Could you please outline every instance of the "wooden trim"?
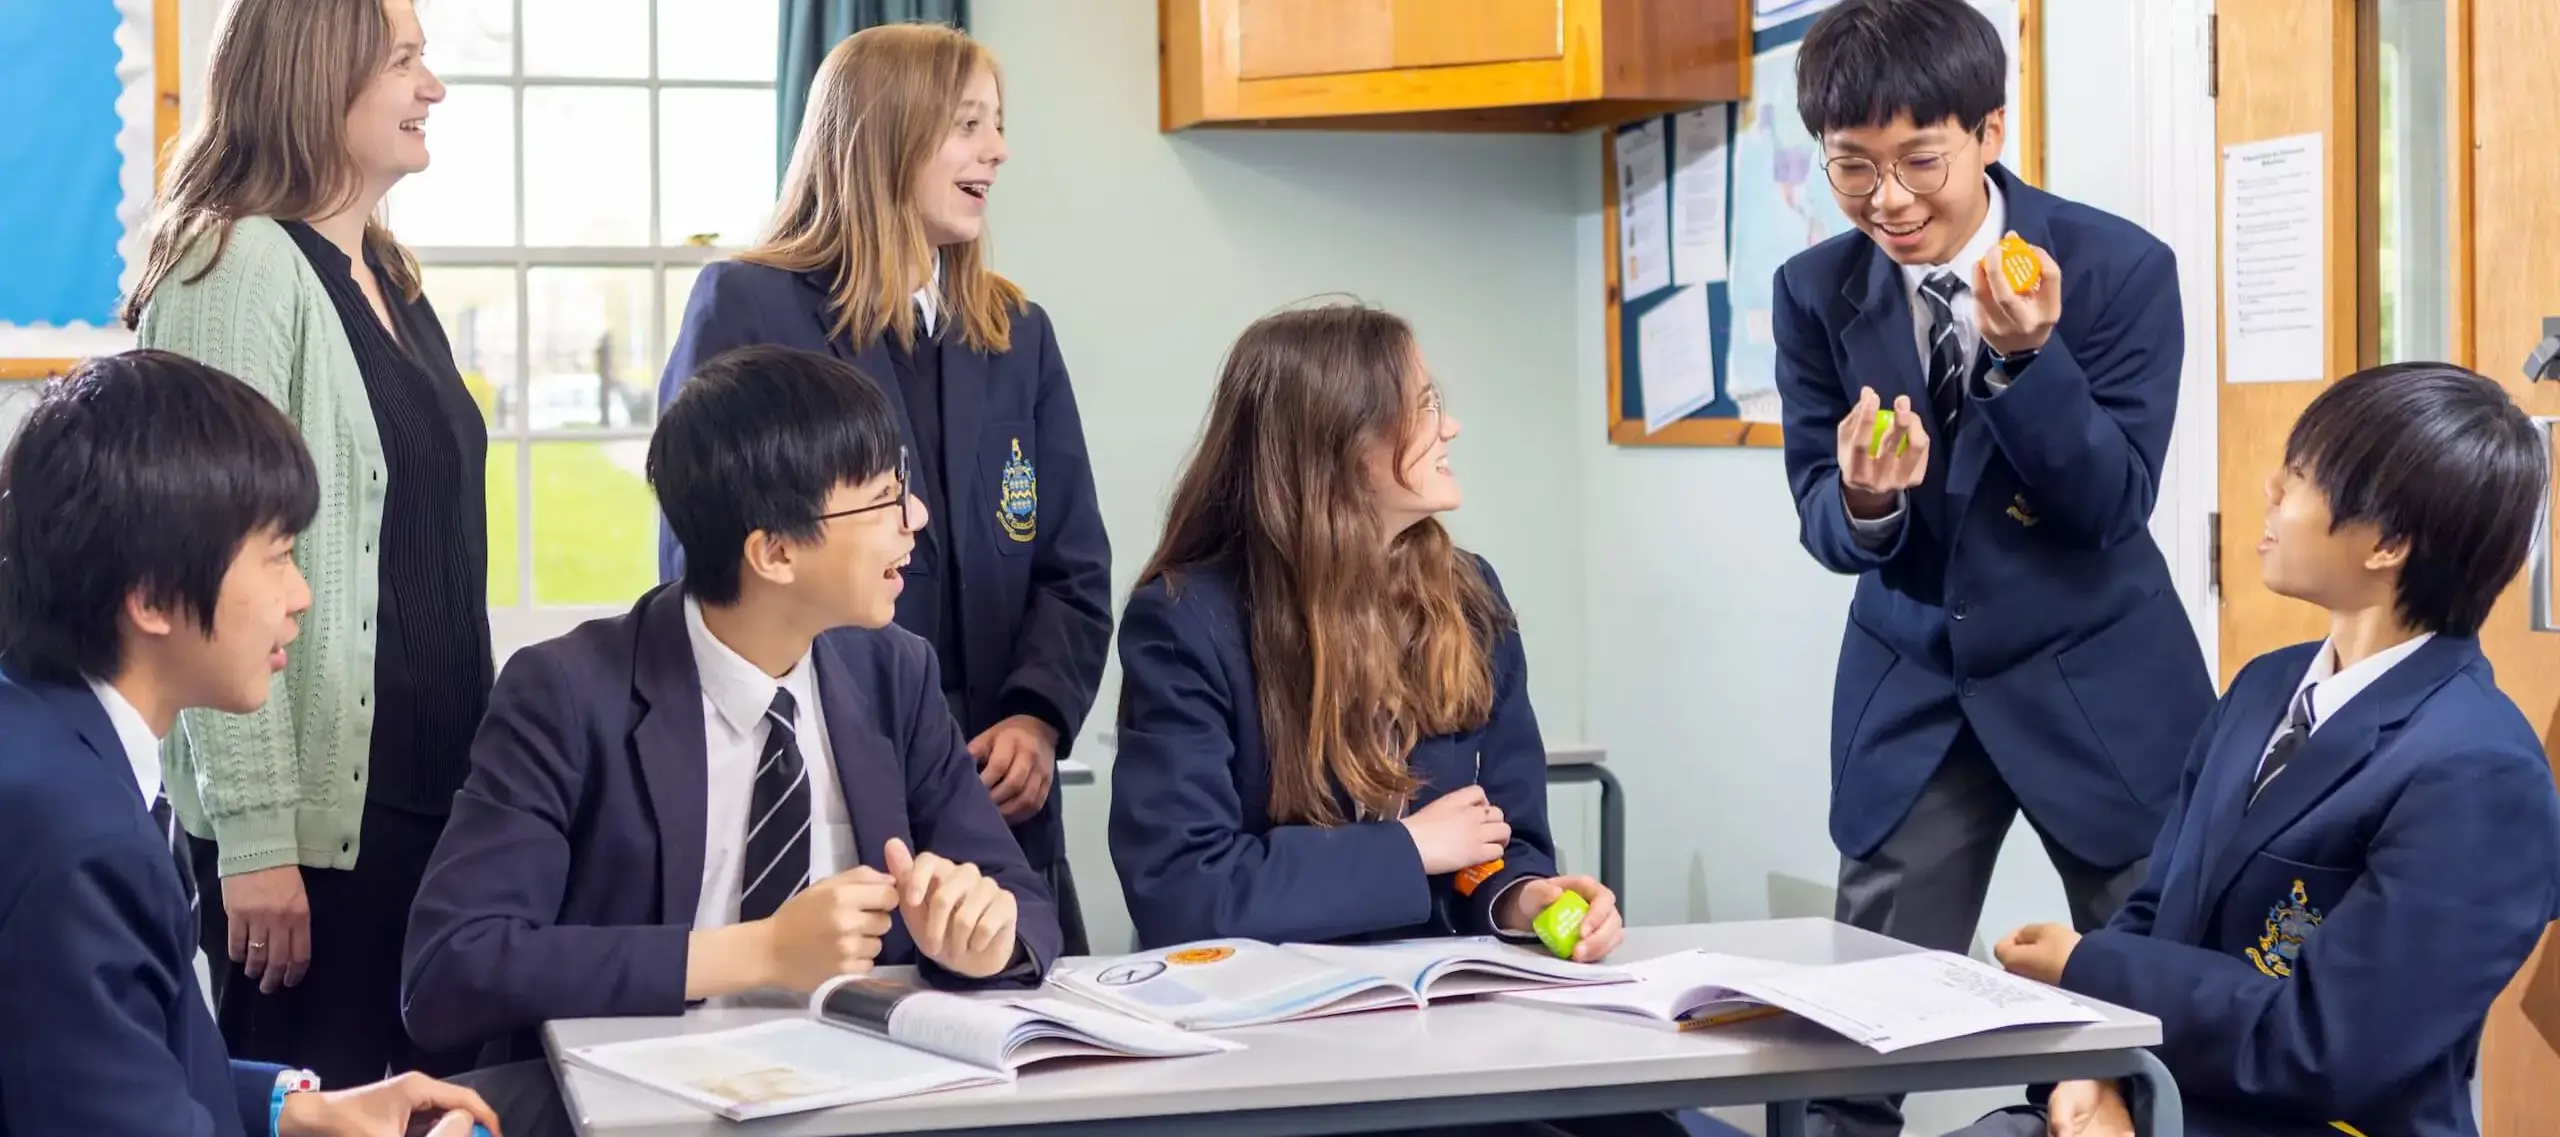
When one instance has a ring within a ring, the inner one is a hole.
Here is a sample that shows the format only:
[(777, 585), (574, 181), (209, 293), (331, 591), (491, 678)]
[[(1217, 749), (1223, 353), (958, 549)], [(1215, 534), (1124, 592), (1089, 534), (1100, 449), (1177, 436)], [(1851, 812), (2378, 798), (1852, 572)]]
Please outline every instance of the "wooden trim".
[(2354, 209), (2355, 278), (2358, 284), (2352, 309), (2355, 329), (2354, 370), (2360, 370), (2378, 365), (2381, 351), (2381, 277), (2380, 242), (2382, 218), (2380, 157), (2382, 148), (2380, 91), (2381, 85), (2380, 0), (2355, 0), (2352, 30), (2353, 115), (2343, 138), (2353, 146), (2355, 166), (2350, 200)]
[(2019, 0), (2019, 32), (2020, 102), (2011, 124), (2015, 131), (2016, 172), (2031, 185), (2044, 186), (2046, 175), (2045, 114), (2045, 52), (2043, 30), (2043, 0)]
[(32, 381), (45, 380), (66, 374), (81, 361), (75, 359), (61, 358), (0, 358), (0, 381)]
[(2362, 34), (2354, 30), (2366, 22), (2358, 19), (2359, 0), (2334, 0), (2331, 27), (2347, 32), (2331, 36), (2333, 84), (2329, 96), (2329, 121), (2324, 130), (2324, 156), (2328, 164), (2324, 215), (2326, 259), (2337, 270), (2330, 273), (2325, 301), (2328, 320), (2327, 374), (2334, 379), (2359, 369), (2365, 322), (2352, 316), (2361, 311), (2364, 277), (2359, 256), (2359, 232), (2365, 221), (2362, 210), (2340, 207), (2360, 200), (2364, 147), (2354, 144), (2359, 137), (2358, 58)]
[(2476, 142), (2473, 108), (2474, 96), (2475, 23), (2474, 0), (2445, 0), (2447, 21), (2446, 60), (2448, 85), (2447, 114), (2448, 205), (2447, 237), (2450, 248), (2450, 362), (2476, 370), (2477, 289), (2474, 209)]
[(1619, 248), (1621, 242), (1618, 178), (1616, 172), (1616, 130), (1603, 130), (1600, 147), (1601, 165), (1604, 275), (1604, 354), (1606, 361), (1606, 401), (1603, 412), (1607, 435), (1613, 443), (1630, 423), (1641, 436), (1642, 420), (1623, 419), (1622, 324), (1622, 283)]

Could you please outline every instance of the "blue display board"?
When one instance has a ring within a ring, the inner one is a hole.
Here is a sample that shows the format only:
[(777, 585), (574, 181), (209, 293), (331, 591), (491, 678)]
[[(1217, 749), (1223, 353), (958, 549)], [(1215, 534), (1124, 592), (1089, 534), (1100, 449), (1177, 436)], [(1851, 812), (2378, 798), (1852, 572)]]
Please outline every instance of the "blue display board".
[(126, 19), (112, 0), (0, 0), (0, 135), (0, 326), (111, 325), (120, 295), (125, 227), (118, 214), (125, 197), (119, 101), (128, 86), (118, 70), (125, 54), (116, 37)]

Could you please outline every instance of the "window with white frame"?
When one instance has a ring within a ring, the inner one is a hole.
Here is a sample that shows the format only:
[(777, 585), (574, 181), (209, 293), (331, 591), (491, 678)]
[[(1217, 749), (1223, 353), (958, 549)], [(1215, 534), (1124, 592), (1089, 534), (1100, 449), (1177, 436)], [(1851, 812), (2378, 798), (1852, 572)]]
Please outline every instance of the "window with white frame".
[(425, 287), (490, 428), (488, 484), (491, 619), (502, 652), (599, 610), (625, 607), (655, 581), (656, 512), (642, 472), (660, 372), (698, 268), (755, 240), (775, 199), (777, 0), (423, 0), (418, 7), (428, 40), (427, 60), (449, 89), (426, 123), (431, 168), (401, 182), (386, 204), (388, 225), (422, 262)]

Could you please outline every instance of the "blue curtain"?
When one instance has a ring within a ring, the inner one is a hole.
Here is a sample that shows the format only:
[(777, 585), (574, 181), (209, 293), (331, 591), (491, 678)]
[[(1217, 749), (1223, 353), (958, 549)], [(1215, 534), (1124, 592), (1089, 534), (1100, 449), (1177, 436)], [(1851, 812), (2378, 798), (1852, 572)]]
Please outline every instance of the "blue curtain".
[(779, 25), (777, 177), (787, 168), (812, 83), (823, 58), (841, 40), (868, 27), (898, 22), (933, 22), (968, 29), (970, 0), (783, 0)]

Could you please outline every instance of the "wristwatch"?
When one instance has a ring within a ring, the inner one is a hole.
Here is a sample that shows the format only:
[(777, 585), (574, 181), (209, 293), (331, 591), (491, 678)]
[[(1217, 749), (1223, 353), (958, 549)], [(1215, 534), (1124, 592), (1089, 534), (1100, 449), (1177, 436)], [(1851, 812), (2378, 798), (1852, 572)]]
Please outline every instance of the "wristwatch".
[(285, 1100), (289, 1094), (319, 1091), (320, 1081), (316, 1074), (306, 1069), (287, 1068), (278, 1072), (271, 1096), (269, 1136), (280, 1137), (280, 1120)]
[(2036, 358), (2041, 349), (2032, 349), (2013, 354), (2005, 355), (1986, 343), (1984, 349), (1996, 367), (2006, 375), (2014, 377)]

